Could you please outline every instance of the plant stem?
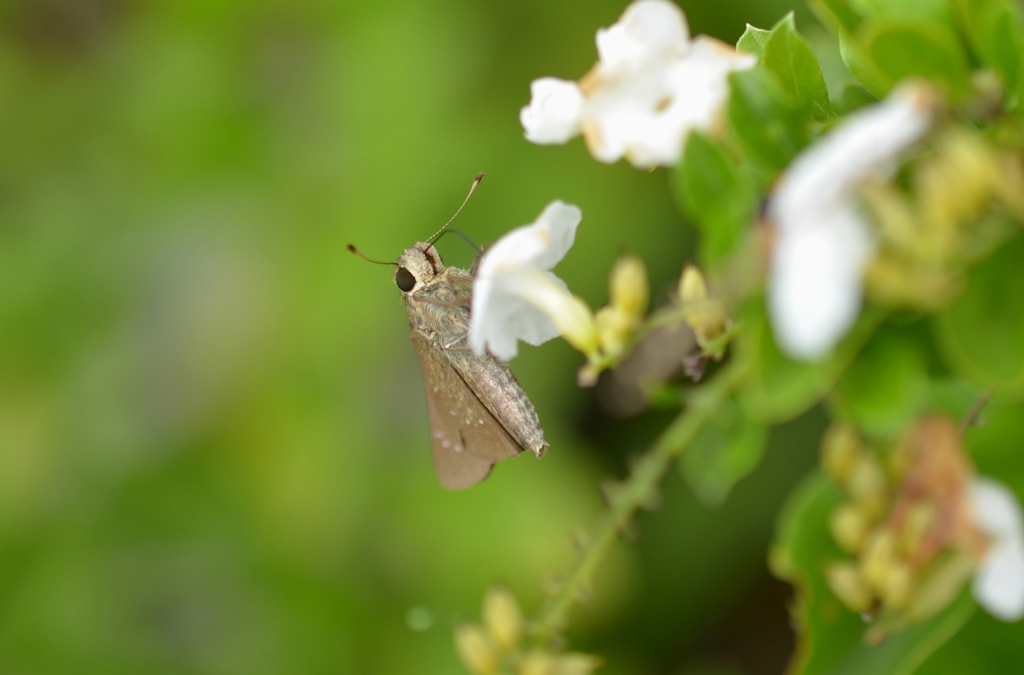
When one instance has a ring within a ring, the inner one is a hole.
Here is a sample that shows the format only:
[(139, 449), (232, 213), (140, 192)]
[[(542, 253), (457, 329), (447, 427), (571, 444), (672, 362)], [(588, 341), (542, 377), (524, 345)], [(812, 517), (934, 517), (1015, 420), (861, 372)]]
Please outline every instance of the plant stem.
[(688, 406), (661, 435), (650, 450), (644, 454), (630, 475), (610, 499), (609, 510), (600, 521), (595, 535), (583, 551), (580, 560), (557, 594), (550, 599), (539, 617), (534, 621), (531, 631), (538, 645), (548, 643), (566, 624), (570, 610), (588, 588), (595, 571), (618, 536), (627, 526), (638, 509), (651, 501), (665, 475), (682, 452), (694, 439), (705, 424), (728, 398), (741, 376), (741, 365), (734, 361), (691, 394)]

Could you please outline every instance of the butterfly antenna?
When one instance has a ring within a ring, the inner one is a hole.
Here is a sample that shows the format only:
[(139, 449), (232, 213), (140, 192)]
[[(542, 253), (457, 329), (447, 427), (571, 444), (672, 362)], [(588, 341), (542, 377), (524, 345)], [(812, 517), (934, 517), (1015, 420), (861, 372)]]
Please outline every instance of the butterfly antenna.
[(427, 244), (432, 245), (436, 240), (446, 229), (450, 224), (459, 214), (464, 207), (483, 178), (487, 174), (483, 173), (479, 173), (475, 178), (467, 195), (463, 202), (455, 213), (443, 227), (441, 228), (427, 240)]
[(358, 248), (351, 244), (347, 244), (347, 249), (352, 253), (360, 257), (369, 262), (376, 264), (387, 265), (391, 265), (398, 266), (397, 262), (384, 261), (380, 261), (370, 258), (361, 252)]

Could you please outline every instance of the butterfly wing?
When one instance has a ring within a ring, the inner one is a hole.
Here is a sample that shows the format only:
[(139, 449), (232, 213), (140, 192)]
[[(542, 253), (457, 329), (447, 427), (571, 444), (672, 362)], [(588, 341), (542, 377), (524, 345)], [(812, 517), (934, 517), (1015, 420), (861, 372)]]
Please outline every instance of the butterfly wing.
[(490, 355), (479, 356), (467, 348), (449, 350), (447, 354), (450, 362), (475, 395), (517, 443), (518, 447), (528, 449), (540, 458), (548, 446), (538, 416), (532, 403), (507, 364)]
[(452, 490), (467, 488), (484, 479), (495, 462), (518, 455), (522, 447), (483, 403), (451, 363), (448, 355), (440, 344), (419, 332), (413, 331), (412, 337), (422, 368), (426, 386), (431, 430), (432, 454), (438, 478), (443, 487)]

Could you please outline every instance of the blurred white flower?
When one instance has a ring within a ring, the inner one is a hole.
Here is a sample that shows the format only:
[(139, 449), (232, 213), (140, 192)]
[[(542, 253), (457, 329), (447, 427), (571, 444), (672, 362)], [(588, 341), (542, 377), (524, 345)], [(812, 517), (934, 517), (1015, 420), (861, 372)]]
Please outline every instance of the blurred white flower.
[(677, 5), (667, 0), (639, 0), (628, 7), (616, 25), (598, 31), (596, 39), (600, 61), (578, 84), (552, 78), (542, 78), (531, 84), (531, 102), (519, 115), (528, 140), (541, 144), (562, 144), (582, 132), (593, 157), (610, 164), (626, 156), (637, 168), (677, 165), (690, 130), (711, 130), (728, 93), (727, 78), (731, 71), (753, 67), (756, 59), (710, 37), (700, 36), (691, 41), (685, 17)]
[(797, 157), (777, 183), (768, 211), (776, 229), (769, 284), (769, 312), (779, 346), (794, 359), (812, 360), (825, 356), (854, 323), (862, 302), (862, 274), (874, 251), (874, 235), (869, 221), (857, 206), (857, 191), (867, 179), (885, 172), (903, 151), (924, 136), (930, 127), (934, 95), (923, 85), (911, 83), (894, 91), (885, 101), (854, 114), (822, 140)]
[(547, 77), (534, 80), (531, 85), (531, 105), (521, 111), (521, 120), (526, 132), (527, 139), (538, 144), (558, 144), (566, 142), (580, 133), (580, 116), (583, 103), (583, 96), (576, 83)]
[(486, 252), (479, 265), (474, 282), (468, 342), (477, 354), (487, 351), (504, 361), (517, 355), (517, 339), (536, 346), (560, 334), (579, 349), (596, 348), (596, 331), (590, 309), (569, 291), (564, 282), (549, 271), (564, 257), (573, 243), (582, 212), (576, 206), (555, 201), (548, 205), (533, 224), (520, 227), (508, 233)]
[(990, 614), (1004, 621), (1016, 621), (1024, 616), (1024, 522), (1019, 501), (1013, 492), (1004, 485), (991, 479), (979, 478), (974, 484), (972, 498), (975, 519), (980, 527), (991, 539), (990, 547), (985, 553), (975, 577), (972, 590), (976, 599)]

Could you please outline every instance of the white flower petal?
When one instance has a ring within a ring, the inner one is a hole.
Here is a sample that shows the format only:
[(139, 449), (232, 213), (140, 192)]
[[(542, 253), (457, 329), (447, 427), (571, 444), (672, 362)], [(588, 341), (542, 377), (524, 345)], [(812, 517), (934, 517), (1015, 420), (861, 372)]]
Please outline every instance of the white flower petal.
[(538, 144), (562, 144), (581, 133), (581, 114), (584, 100), (577, 83), (548, 77), (534, 80), (531, 85), (531, 100), (529, 105), (523, 108), (520, 113), (520, 120), (528, 140)]
[(929, 90), (918, 84), (912, 83), (895, 91), (884, 101), (853, 114), (825, 138), (800, 155), (790, 166), (777, 185), (769, 210), (779, 226), (786, 227), (808, 209), (823, 208), (849, 199), (864, 180), (884, 169), (906, 149), (925, 135), (930, 127), (933, 98)]
[(857, 191), (865, 180), (881, 171), (929, 130), (933, 96), (925, 86), (913, 83), (895, 91), (886, 101), (861, 111), (802, 154), (790, 166), (778, 182), (768, 210), (776, 229), (769, 293), (769, 312), (780, 347), (793, 358), (812, 361), (825, 355), (855, 322), (861, 304), (863, 272), (872, 254), (873, 238), (869, 222), (857, 211)]
[(687, 56), (666, 69), (665, 76), (669, 93), (657, 106), (650, 108), (645, 118), (633, 122), (635, 130), (627, 146), (627, 155), (633, 165), (642, 168), (677, 165), (682, 157), (686, 138), (693, 129), (709, 131), (717, 118), (728, 95), (728, 76), (731, 71), (753, 67), (757, 57), (739, 52), (727, 45), (707, 36), (697, 36)]
[(480, 263), (474, 283), (469, 334), (469, 344), (479, 355), (488, 350), (499, 359), (508, 360), (517, 355), (517, 339), (536, 346), (561, 334), (549, 316), (573, 298), (562, 281), (548, 271), (562, 259), (574, 242), (575, 232), (582, 216), (578, 207), (557, 201), (549, 204), (534, 223), (511, 231), (487, 251)]
[(971, 496), (975, 519), (980, 528), (992, 537), (992, 543), (983, 560), (975, 577), (972, 590), (977, 601), (995, 617), (1005, 621), (1016, 621), (1024, 616), (1024, 521), (1019, 500), (1011, 490), (1000, 482), (986, 478), (980, 478), (975, 481)]
[(492, 278), (502, 273), (533, 265), (549, 271), (562, 259), (574, 243), (575, 232), (583, 215), (578, 207), (556, 200), (548, 205), (533, 224), (519, 227), (505, 235), (486, 252), (478, 267), (477, 278)]
[(597, 32), (596, 41), (601, 67), (610, 70), (639, 68), (652, 60), (669, 60), (683, 56), (686, 52), (689, 41), (689, 32), (685, 16), (678, 6), (667, 0), (640, 0), (629, 5), (617, 23), (606, 29), (601, 29)]
[(1024, 617), (1024, 545), (1019, 541), (995, 544), (987, 555), (973, 582), (972, 591), (976, 600), (993, 616), (1004, 621), (1016, 621)]
[(792, 357), (804, 360), (817, 359), (827, 353), (855, 322), (862, 301), (861, 282), (864, 267), (873, 246), (869, 227), (860, 215), (850, 207), (822, 215), (804, 214), (812, 222), (805, 227), (779, 231), (772, 253), (772, 274), (769, 287), (769, 311), (776, 338), (781, 349)]

